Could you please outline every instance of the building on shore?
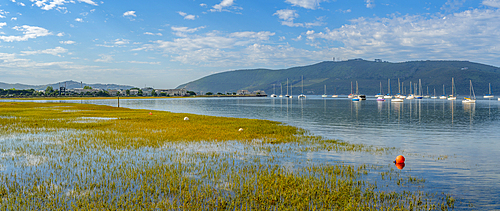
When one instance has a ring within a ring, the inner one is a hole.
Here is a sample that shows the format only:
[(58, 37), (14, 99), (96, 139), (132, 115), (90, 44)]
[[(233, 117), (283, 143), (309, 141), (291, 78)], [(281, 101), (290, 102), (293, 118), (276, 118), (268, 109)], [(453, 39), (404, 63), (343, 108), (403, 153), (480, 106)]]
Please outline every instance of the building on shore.
[(165, 93), (165, 95), (172, 96), (187, 96), (187, 90), (184, 88), (180, 89), (155, 89), (155, 93), (158, 95), (161, 95), (161, 93)]
[(79, 88), (76, 88), (72, 89), (68, 89), (69, 93), (74, 94), (83, 94), (81, 93), (86, 94), (87, 92), (90, 93), (96, 93), (102, 90), (100, 89), (95, 88), (89, 89)]
[(247, 95), (252, 94), (247, 90), (238, 90), (237, 93), (237, 95)]

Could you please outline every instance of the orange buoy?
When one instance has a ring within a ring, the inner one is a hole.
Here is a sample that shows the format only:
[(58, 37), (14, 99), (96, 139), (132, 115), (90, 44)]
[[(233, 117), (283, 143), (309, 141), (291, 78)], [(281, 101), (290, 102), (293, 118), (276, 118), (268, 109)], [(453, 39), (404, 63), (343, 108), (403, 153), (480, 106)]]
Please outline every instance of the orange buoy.
[(403, 163), (405, 163), (405, 159), (404, 156), (400, 155), (398, 155), (395, 161), (396, 164), (401, 163), (405, 164)]
[(395, 164), (397, 168), (401, 170), (405, 167), (405, 163), (397, 163)]
[(152, 115), (152, 112), (150, 112), (149, 115)]

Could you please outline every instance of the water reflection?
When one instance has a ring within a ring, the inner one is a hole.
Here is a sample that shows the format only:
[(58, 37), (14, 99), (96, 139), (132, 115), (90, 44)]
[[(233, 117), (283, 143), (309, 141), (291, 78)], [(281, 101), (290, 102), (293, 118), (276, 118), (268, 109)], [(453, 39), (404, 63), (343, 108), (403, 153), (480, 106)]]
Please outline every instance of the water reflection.
[(395, 163), (395, 165), (398, 169), (402, 170), (405, 166), (405, 163)]

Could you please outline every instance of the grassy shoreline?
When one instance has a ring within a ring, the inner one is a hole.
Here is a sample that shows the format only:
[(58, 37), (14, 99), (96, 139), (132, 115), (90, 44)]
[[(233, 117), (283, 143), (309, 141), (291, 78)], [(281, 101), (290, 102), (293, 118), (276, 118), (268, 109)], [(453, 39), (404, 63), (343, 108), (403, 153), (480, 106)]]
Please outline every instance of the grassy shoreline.
[(383, 172), (381, 180), (407, 191), (382, 191), (364, 178), (377, 168), (362, 164), (348, 165), (341, 163), (310, 163), (306, 157), (292, 160), (293, 167), (289, 167), (290, 162), (283, 162), (290, 159), (291, 154), (306, 154), (312, 152), (334, 151), (338, 152), (385, 153), (395, 149), (358, 145), (309, 135), (304, 130), (273, 121), (218, 117), (148, 110), (132, 109), (86, 104), (6, 102), (0, 104), (0, 136), (4, 141), (1, 150), (7, 171), (0, 171), (0, 207), (7, 209), (45, 208), (50, 209), (143, 209), (147, 210), (164, 209), (218, 209), (225, 210), (272, 209), (289, 210), (322, 209), (364, 210), (373, 209), (422, 210), (452, 208), (454, 199), (447, 195), (435, 197), (417, 190), (424, 180), (403, 176), (391, 171)]

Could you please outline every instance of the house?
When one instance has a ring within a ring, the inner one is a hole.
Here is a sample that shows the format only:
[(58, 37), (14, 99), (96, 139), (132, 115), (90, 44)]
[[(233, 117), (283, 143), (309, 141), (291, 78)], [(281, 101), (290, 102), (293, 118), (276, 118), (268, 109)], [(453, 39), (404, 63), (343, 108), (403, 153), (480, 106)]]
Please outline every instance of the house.
[(259, 95), (266, 95), (265, 91), (261, 90), (256, 90), (258, 91), (253, 91), (252, 94)]
[(238, 90), (237, 93), (237, 95), (247, 95), (252, 94), (247, 90)]
[(141, 89), (143, 93), (143, 96), (152, 96), (152, 93), (154, 89), (150, 87), (146, 87)]
[(69, 91), (70, 93), (79, 94), (86, 94), (87, 92), (94, 93), (101, 91), (101, 89), (97, 89), (95, 88), (91, 89), (77, 88), (73, 88), (75, 89), (70, 89)]
[(188, 95), (187, 92), (188, 91), (184, 88), (180, 89), (155, 89), (156, 94), (159, 95), (162, 93), (164, 93), (169, 96), (184, 96)]
[(113, 89), (109, 89), (107, 90), (110, 96), (118, 96), (118, 94), (122, 95), (122, 92), (124, 91), (120, 90)]
[(129, 95), (133, 96), (137, 96), (139, 91), (140, 90), (134, 89), (130, 89), (129, 91)]

